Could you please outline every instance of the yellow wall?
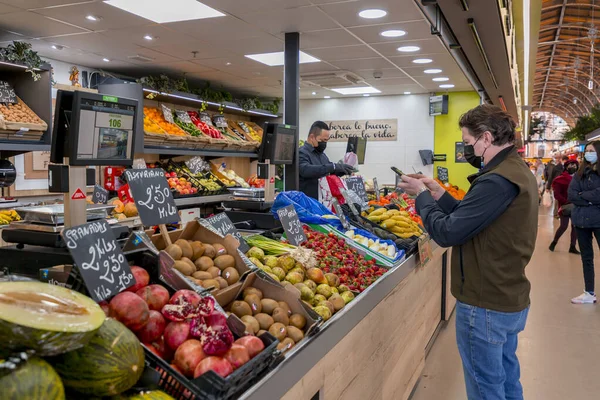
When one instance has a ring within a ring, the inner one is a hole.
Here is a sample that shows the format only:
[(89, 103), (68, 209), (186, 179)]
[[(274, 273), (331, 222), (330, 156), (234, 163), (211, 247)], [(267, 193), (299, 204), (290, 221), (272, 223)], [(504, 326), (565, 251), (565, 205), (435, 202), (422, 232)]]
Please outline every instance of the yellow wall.
[(434, 162), (434, 176), (437, 177), (437, 166), (448, 167), (448, 174), (450, 183), (457, 186), (466, 191), (470, 185), (466, 177), (478, 171), (467, 163), (455, 163), (455, 143), (462, 141), (461, 131), (458, 126), (458, 120), (462, 114), (480, 104), (480, 98), (477, 92), (450, 92), (448, 102), (448, 115), (443, 115), (435, 116), (434, 131), (434, 154), (446, 154), (447, 158), (447, 162)]

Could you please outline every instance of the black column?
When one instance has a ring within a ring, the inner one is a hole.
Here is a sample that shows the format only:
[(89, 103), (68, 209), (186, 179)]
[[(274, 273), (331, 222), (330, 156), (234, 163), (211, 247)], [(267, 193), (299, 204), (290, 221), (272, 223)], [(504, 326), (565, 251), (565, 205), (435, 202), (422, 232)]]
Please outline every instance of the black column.
[[(284, 72), (284, 124), (289, 125), (298, 126), (299, 122), (299, 87), (300, 83), (299, 66), (299, 32), (285, 33)], [(294, 163), (290, 165), (285, 165), (285, 191), (294, 190), (299, 190), (299, 175), (298, 154), (299, 132), (296, 132), (295, 143)]]

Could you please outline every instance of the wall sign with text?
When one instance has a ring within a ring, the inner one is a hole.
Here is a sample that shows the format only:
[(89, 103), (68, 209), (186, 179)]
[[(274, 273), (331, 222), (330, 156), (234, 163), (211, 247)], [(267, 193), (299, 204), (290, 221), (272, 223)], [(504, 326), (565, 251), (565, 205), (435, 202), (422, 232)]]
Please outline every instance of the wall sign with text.
[(370, 141), (397, 141), (397, 131), (398, 119), (375, 119), (373, 120), (352, 120), (330, 121), (324, 121), (330, 128), (330, 142), (346, 142), (351, 137), (357, 137), (367, 139)]

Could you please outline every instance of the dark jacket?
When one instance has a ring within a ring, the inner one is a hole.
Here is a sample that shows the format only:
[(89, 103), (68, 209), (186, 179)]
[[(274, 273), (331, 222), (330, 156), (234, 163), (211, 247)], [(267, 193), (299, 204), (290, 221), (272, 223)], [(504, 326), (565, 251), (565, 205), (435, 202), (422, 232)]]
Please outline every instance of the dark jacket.
[(577, 173), (573, 178), (568, 189), (568, 200), (576, 206), (572, 211), (572, 222), (576, 227), (585, 228), (600, 228), (600, 176), (588, 166), (581, 177)]
[(318, 200), (318, 185), (319, 179), (328, 175), (334, 172), (335, 166), (324, 153), (319, 153), (310, 143), (306, 142), (299, 150), (299, 178), (300, 190), (308, 196)]
[[(451, 210), (444, 210), (445, 194), (438, 202), (440, 206), (437, 210), (426, 201), (432, 196), (426, 191), (417, 197), (417, 208), (423, 219), (425, 226), (435, 241), (440, 230), (451, 229), (450, 225), (460, 225), (453, 228), (458, 231), (461, 226), (470, 222), (467, 215), (457, 220), (454, 216), (465, 212), (461, 209), (478, 203), (480, 208), (472, 207), (469, 213), (479, 222), (474, 234), (462, 243), (453, 243), (451, 267), (451, 292), (459, 300), (467, 304), (502, 312), (518, 312), (529, 306), (530, 283), (525, 275), (524, 271), (534, 251), (537, 231), (538, 215), (538, 195), (536, 179), (518, 154), (516, 148), (512, 147), (501, 152), (480, 172), (469, 177), (471, 186), (465, 198)], [(488, 202), (493, 202), (495, 197), (502, 199), (494, 208), (488, 207)], [(504, 183), (496, 185), (488, 184), (495, 181)]]
[(549, 165), (548, 178), (547, 176), (546, 189), (549, 190), (552, 186), (552, 184), (554, 180), (555, 179), (563, 173), (564, 169), (564, 168), (563, 164), (559, 163), (559, 164), (554, 165), (553, 164), (551, 168), (549, 163)]
[(559, 208), (569, 203), (568, 198), (568, 189), (569, 185), (573, 178), (566, 170), (563, 173), (555, 178), (552, 184), (552, 188), (554, 197), (558, 202)]

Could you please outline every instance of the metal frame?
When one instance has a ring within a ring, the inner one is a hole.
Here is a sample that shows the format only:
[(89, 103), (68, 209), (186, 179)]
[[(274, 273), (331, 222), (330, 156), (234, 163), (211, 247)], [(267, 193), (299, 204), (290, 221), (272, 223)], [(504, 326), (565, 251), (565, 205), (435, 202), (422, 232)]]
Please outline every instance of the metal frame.
[[(553, 63), (553, 59), (556, 49), (556, 43), (552, 44), (552, 49), (548, 67), (549, 68), (547, 72), (541, 97), (539, 105), (540, 109), (542, 107), (547, 85), (549, 79), (550, 73), (550, 69)], [(560, 37), (560, 33), (562, 24), (564, 19), (565, 9), (566, 11), (567, 0), (563, 0), (562, 8), (561, 8), (559, 20), (557, 29), (554, 41), (558, 41)]]
[[(287, 32), (285, 36), (284, 67), (284, 124), (298, 127), (299, 121), (299, 97), (300, 77), (299, 66), (300, 34), (297, 32)], [(285, 166), (284, 180), (284, 186), (286, 191), (295, 190), (299, 190), (299, 154), (298, 150), (299, 136), (299, 128), (295, 137), (295, 151), (293, 163)]]

